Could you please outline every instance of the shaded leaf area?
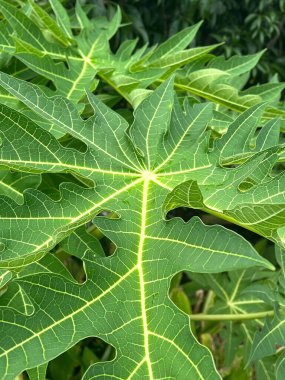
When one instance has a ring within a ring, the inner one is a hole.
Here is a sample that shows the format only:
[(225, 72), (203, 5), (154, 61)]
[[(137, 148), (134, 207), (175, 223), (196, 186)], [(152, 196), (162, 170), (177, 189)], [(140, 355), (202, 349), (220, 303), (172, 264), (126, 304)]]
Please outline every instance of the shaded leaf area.
[[(255, 170), (255, 180), (266, 179), (279, 151), (274, 145), (274, 137), (265, 143), (261, 152), (248, 151), (248, 141), (241, 138), (240, 151), (231, 156), (226, 148), (235, 137), (231, 127), (222, 139), (228, 143), (216, 143), (213, 150), (206, 124), (212, 116), (211, 104), (186, 105), (182, 108), (173, 89), (173, 80), (166, 81), (141, 103), (135, 110), (133, 123), (129, 125), (126, 120), (92, 95), (87, 96), (95, 115), (83, 120), (74, 102), (60, 96), (50, 97), (38, 86), (2, 73), (0, 83), (10, 93), (43, 119), (48, 119), (60, 130), (83, 142), (87, 148), (83, 151), (61, 145), (51, 133), (21, 113), (6, 106), (1, 107), (1, 140), (0, 165), (27, 173), (70, 173), (87, 185), (83, 186), (69, 181), (59, 186), (61, 197), (54, 199), (37, 189), (24, 190), (24, 204), (16, 204), (10, 197), (1, 196), (1, 269), (11, 271), (14, 278), (1, 298), (5, 307), (1, 307), (1, 378), (12, 379), (23, 370), (43, 365), (67, 350), (83, 339), (96, 336), (115, 348), (115, 360), (96, 363), (89, 367), (83, 378), (151, 379), (169, 377), (178, 378), (220, 379), (210, 351), (199, 343), (191, 331), (189, 317), (175, 306), (168, 296), (171, 279), (179, 272), (215, 273), (259, 267), (271, 270), (275, 267), (255, 250), (250, 243), (236, 233), (218, 225), (207, 226), (197, 217), (192, 217), (187, 224), (178, 218), (165, 220), (163, 206), (165, 199), (174, 188), (182, 182), (192, 180), (199, 186), (214, 187), (218, 193), (225, 182), (232, 180), (231, 192), (240, 193), (239, 185)], [(56, 247), (83, 261), (85, 275), (75, 279), (54, 255), (48, 252)], [(96, 238), (83, 228), (90, 221), (116, 246), (115, 252), (107, 257)], [(239, 118), (238, 124), (254, 129), (258, 127), (264, 106), (254, 106)], [(234, 160), (236, 168), (232, 169), (221, 165), (226, 160)], [(4, 295), (8, 292), (15, 294), (15, 306), (9, 304), (10, 297)], [(240, 196), (251, 197), (251, 191), (246, 188)], [(194, 206), (205, 210), (198, 198)], [(17, 308), (19, 304), (26, 306), (21, 312)], [(17, 293), (17, 288), (22, 295), (21, 300)], [(250, 229), (250, 223), (243, 224)]]
[[(203, 287), (205, 293), (206, 301), (203, 305), (202, 312), (206, 313), (210, 316), (226, 315), (233, 316), (233, 320), (220, 320), (215, 323), (210, 321), (202, 322), (199, 328), (203, 331), (199, 332), (204, 339), (208, 336), (214, 348), (213, 351), (219, 365), (220, 358), (224, 377), (236, 367), (241, 369), (240, 377), (242, 374), (246, 378), (251, 378), (252, 374), (252, 367), (244, 368), (246, 363), (256, 330), (263, 326), (263, 319), (266, 312), (272, 310), (272, 304), (263, 298), (261, 294), (273, 293), (276, 277), (274, 273), (266, 271), (257, 271), (249, 269), (248, 270), (238, 271), (215, 275), (205, 275), (189, 273), (189, 277), (196, 283)], [(257, 372), (263, 370), (270, 370), (266, 360), (257, 362), (255, 369)], [(256, 314), (256, 319), (241, 319)], [(257, 375), (257, 379), (262, 379), (262, 375)], [(234, 316), (239, 316), (240, 319), (234, 320)], [(259, 292), (254, 292), (253, 288), (259, 289)], [(273, 364), (277, 359), (273, 358)], [(185, 289), (187, 292), (187, 285)], [(240, 365), (237, 364), (241, 361)]]
[(28, 173), (17, 172), (9, 170), (0, 170), (0, 185), (1, 193), (6, 195), (14, 200), (18, 203), (23, 203), (23, 191), (27, 188), (31, 187), (32, 188), (39, 186), (41, 180), (39, 175)]
[(270, 302), (277, 309), (279, 305), (283, 307), (276, 314), (274, 320), (266, 320), (263, 328), (258, 331), (254, 337), (253, 344), (251, 348), (248, 363), (260, 360), (260, 358), (265, 358), (269, 361), (277, 357), (277, 361), (275, 367), (275, 375), (278, 380), (284, 373), (284, 354), (283, 350), (284, 342), (284, 316), (283, 318), (284, 310), (284, 248), (276, 247), (276, 259), (281, 269), (274, 287), (271, 292), (265, 295), (259, 288), (255, 289), (256, 293), (269, 303)]

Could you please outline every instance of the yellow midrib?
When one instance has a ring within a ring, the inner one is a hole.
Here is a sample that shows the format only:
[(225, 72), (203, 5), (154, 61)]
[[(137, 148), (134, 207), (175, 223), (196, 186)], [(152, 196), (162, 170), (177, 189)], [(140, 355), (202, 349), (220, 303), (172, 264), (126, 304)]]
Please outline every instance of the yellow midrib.
[(90, 64), (90, 60), (94, 52), (94, 50), (97, 44), (97, 40), (96, 40), (91, 47), (91, 48), (87, 56), (86, 57), (83, 53), (82, 56), (83, 64), (82, 69), (77, 78), (74, 82), (67, 95), (67, 99), (70, 99), (78, 84), (84, 76), (85, 73), (87, 69)]
[(147, 213), (148, 190), (149, 184), (150, 179), (146, 176), (143, 187), (142, 208), (141, 226), (140, 233), (138, 252), (138, 262), (137, 266), (139, 275), (140, 295), (141, 299), (141, 309), (143, 325), (144, 344), (145, 354), (145, 360), (147, 364), (149, 375), (149, 380), (153, 380), (152, 364), (150, 360), (149, 345), (149, 337), (148, 324), (146, 312), (145, 287), (143, 268), (143, 255), (145, 236)]

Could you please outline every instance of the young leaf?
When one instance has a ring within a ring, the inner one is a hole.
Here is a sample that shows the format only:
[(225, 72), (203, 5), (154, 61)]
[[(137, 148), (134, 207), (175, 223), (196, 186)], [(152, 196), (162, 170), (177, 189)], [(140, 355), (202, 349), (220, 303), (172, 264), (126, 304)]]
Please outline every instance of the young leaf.
[(54, 39), (59, 41), (59, 42), (65, 46), (67, 46), (71, 44), (70, 34), (66, 34), (58, 25), (52, 17), (41, 7), (34, 2), (34, 0), (28, 0), (32, 10), (35, 21), (37, 21), (43, 29), (45, 29), (51, 34)]
[(56, 16), (56, 17), (58, 24), (63, 30), (69, 38), (72, 38), (73, 37), (72, 33), (71, 28), (69, 17), (67, 12), (60, 2), (59, 0), (49, 0), (49, 1)]
[[(52, 43), (46, 39), (37, 25), (22, 12), (13, 6), (3, 0), (0, 1), (0, 10), (16, 33), (14, 37), (15, 54), (20, 59), (29, 67), (36, 72), (53, 81), (59, 93), (64, 95), (69, 99), (75, 102), (79, 101), (85, 93), (85, 88), (91, 88), (92, 81), (98, 69), (91, 61), (95, 55), (97, 59), (106, 59), (106, 49), (108, 52), (107, 37), (106, 33), (95, 28), (87, 34), (83, 33), (76, 37), (76, 42), (81, 49), (70, 46), (66, 47), (61, 44)], [(61, 4), (53, 0), (52, 5), (59, 13), (62, 19), (62, 11), (65, 11)], [(67, 62), (68, 68), (64, 65), (63, 61)], [(67, 13), (63, 18), (68, 18)], [(67, 32), (70, 36), (71, 30)], [(69, 24), (64, 23), (65, 26)]]
[[(121, 14), (119, 8), (110, 22), (95, 19), (89, 20), (78, 1), (75, 10), (81, 32), (77, 35), (72, 33), (69, 16), (58, 0), (52, 0), (51, 5), (56, 15), (57, 23), (30, 0), (33, 11), (29, 17), (21, 10), (4, 0), (0, 1), (0, 10), (5, 18), (3, 27), (2, 48), (8, 54), (14, 54), (35, 72), (53, 81), (58, 92), (75, 102), (82, 100), (85, 88), (93, 90), (95, 86), (94, 77), (98, 76), (135, 107), (144, 98), (136, 94), (145, 94), (151, 84), (161, 83), (180, 67), (185, 67), (176, 74), (175, 87), (179, 90), (186, 91), (194, 95), (221, 105), (234, 111), (241, 112), (264, 100), (277, 101), (284, 86), (283, 84), (270, 84), (270, 88), (259, 86), (251, 88), (242, 93), (238, 90), (245, 84), (243, 79), (255, 65), (263, 52), (251, 56), (233, 57), (227, 61), (210, 56), (209, 52), (218, 46), (216, 45), (187, 49), (199, 28), (201, 23), (186, 28), (170, 38), (159, 46), (148, 49), (146, 45), (135, 51), (137, 41), (124, 41), (115, 54), (112, 51), (108, 42), (120, 26)], [(285, 118), (285, 112), (280, 108), (267, 108), (263, 116), (265, 120), (277, 116)], [(42, 31), (43, 25), (53, 38), (48, 38)]]

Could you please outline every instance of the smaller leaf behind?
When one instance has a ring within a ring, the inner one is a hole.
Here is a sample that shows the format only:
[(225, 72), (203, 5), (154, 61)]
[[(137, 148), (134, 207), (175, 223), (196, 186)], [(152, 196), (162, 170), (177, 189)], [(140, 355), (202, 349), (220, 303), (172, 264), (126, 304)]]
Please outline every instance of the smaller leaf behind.
[(279, 347), (284, 345), (285, 339), (285, 325), (284, 310), (281, 310), (275, 317), (272, 321), (268, 319), (265, 322), (265, 324), (261, 331), (256, 333), (249, 358), (248, 363), (267, 357), (276, 353), (278, 348)]

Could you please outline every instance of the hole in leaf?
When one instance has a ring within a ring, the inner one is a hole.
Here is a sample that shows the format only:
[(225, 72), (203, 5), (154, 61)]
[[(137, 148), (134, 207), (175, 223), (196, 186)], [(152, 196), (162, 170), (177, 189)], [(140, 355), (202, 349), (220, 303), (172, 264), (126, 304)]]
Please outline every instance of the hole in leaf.
[[(41, 82), (44, 82), (45, 82), (46, 86), (47, 87), (52, 91), (56, 92), (56, 87), (53, 82), (54, 81), (48, 80), (45, 79), (47, 78), (41, 77)], [(39, 80), (37, 83), (40, 84)], [(40, 83), (42, 84), (44, 83)]]
[(200, 312), (200, 306), (202, 305), (204, 298), (205, 289), (201, 289), (201, 285), (191, 279), (187, 273), (188, 272), (180, 272), (172, 277), (169, 289), (169, 297), (176, 306), (182, 311), (188, 315)]
[(206, 213), (200, 210), (186, 207), (179, 207), (168, 212), (165, 219), (169, 220), (175, 217), (180, 217), (187, 223), (193, 216), (197, 216), (201, 219), (204, 224), (209, 225), (219, 225), (223, 226), (228, 229), (236, 232), (242, 236), (253, 244), (256, 244), (261, 238), (261, 236), (240, 226), (223, 219), (211, 214)]
[(68, 62), (64, 60), (62, 60), (58, 62), (62, 62), (62, 63), (65, 67), (65, 68), (69, 70), (70, 68)]
[[(100, 235), (101, 233), (100, 239), (100, 243), (103, 249), (106, 256), (112, 256), (114, 253), (116, 249), (116, 245), (107, 237), (103, 235), (104, 234), (99, 232)], [(112, 211), (107, 210), (103, 210), (96, 216), (100, 218), (101, 217), (111, 219), (118, 219), (119, 217), (119, 215)], [(94, 225), (91, 221), (92, 223), (96, 229), (96, 221)]]
[(51, 361), (48, 366), (47, 371), (47, 378), (53, 380), (80, 380), (89, 366), (97, 362), (104, 361), (111, 361), (115, 356), (115, 349), (110, 345), (98, 338), (91, 337), (82, 340), (67, 351)]
[(79, 140), (68, 134), (65, 134), (60, 140), (59, 138), (59, 142), (63, 147), (73, 149), (78, 151), (82, 153), (86, 153), (87, 149), (87, 145), (83, 142), (80, 140)]
[(194, 216), (198, 216), (200, 217), (205, 213), (198, 209), (189, 208), (185, 207), (178, 207), (168, 212), (166, 216), (166, 219), (169, 220), (175, 217), (179, 217), (183, 219), (186, 223), (187, 222)]
[(239, 184), (238, 189), (241, 192), (245, 192), (249, 190), (254, 186), (256, 185), (256, 182), (251, 178), (246, 178), (244, 181)]
[(89, 187), (93, 188), (95, 184), (91, 181), (86, 181), (85, 179), (83, 183), (80, 179), (80, 177), (76, 177), (71, 174), (67, 173), (42, 173), (42, 180), (40, 184), (37, 189), (44, 193), (54, 200), (59, 200), (61, 196), (60, 191), (60, 185), (63, 183), (70, 182), (75, 184), (81, 187), (87, 188)]
[(83, 261), (79, 258), (71, 255), (61, 249), (58, 249), (55, 253), (56, 256), (62, 263), (66, 268), (73, 278), (79, 283), (83, 283), (86, 279), (86, 275), (83, 264)]
[(100, 241), (101, 244), (103, 249), (106, 256), (112, 256), (114, 253), (116, 249), (116, 247), (114, 243), (108, 238), (105, 235)]

